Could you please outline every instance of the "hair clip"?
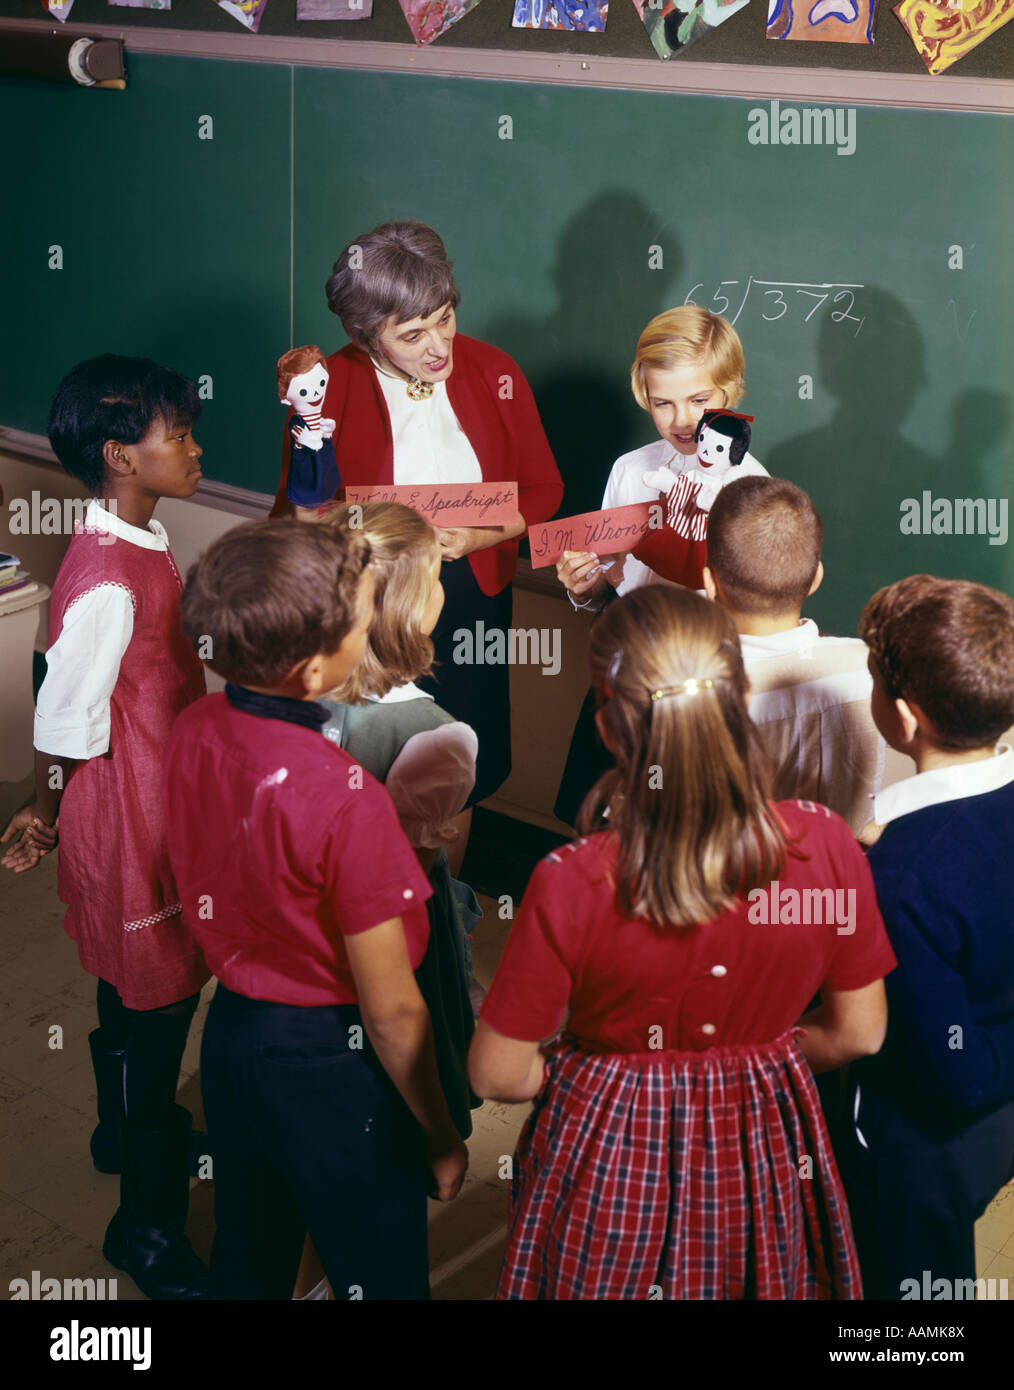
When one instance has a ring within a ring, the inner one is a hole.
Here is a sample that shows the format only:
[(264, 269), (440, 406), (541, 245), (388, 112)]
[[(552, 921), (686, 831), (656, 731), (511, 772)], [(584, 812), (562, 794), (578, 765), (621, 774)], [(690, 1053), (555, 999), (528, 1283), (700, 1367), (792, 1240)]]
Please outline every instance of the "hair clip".
[(685, 694), (692, 695), (704, 690), (713, 689), (715, 682), (713, 678), (700, 679), (694, 678), (689, 678), (672, 686), (662, 688), (651, 692), (651, 700), (656, 701), (668, 696)]

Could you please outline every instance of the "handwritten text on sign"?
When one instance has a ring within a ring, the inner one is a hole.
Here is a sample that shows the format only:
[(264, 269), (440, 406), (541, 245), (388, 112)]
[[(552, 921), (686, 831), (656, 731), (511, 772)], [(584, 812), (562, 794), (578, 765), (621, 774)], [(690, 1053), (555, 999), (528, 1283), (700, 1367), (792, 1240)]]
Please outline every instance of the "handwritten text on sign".
[(393, 501), (407, 506), (420, 513), (438, 527), (509, 525), (518, 519), (517, 482), (480, 482), (469, 484), (348, 486), (345, 500), (350, 504), (360, 504), (372, 501)]
[(528, 527), (533, 568), (554, 563), (564, 551), (592, 551), (598, 554), (612, 554), (632, 550), (647, 530), (660, 528), (663, 523), (663, 509), (660, 503), (641, 503), (569, 517)]

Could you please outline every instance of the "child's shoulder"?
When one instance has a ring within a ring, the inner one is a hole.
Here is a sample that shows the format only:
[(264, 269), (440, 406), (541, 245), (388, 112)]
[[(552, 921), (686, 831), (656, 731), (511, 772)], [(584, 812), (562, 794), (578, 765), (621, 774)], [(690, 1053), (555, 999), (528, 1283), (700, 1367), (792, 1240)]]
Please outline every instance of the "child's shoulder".
[(543, 884), (550, 886), (566, 883), (594, 884), (607, 880), (615, 858), (615, 837), (607, 832), (600, 832), (564, 843), (550, 851), (537, 865), (535, 873)]
[(844, 847), (849, 854), (861, 853), (849, 824), (837, 813), (822, 803), (799, 799), (789, 799), (775, 803), (776, 810), (788, 830), (790, 842), (808, 840), (814, 845), (820, 843), (839, 849)]
[[(308, 802), (324, 787), (330, 795), (340, 793), (343, 788), (351, 792), (383, 790), (375, 778), (344, 749), (316, 729), (282, 719), (260, 717), (235, 707), (223, 691), (203, 696), (186, 707), (175, 720), (172, 737), (177, 749), (189, 750), (198, 757), (202, 749), (222, 755), (249, 774), (260, 775), (269, 764), (277, 786)], [(331, 802), (336, 813), (339, 806)]]
[(635, 473), (639, 482), (641, 472), (657, 468), (672, 458), (673, 449), (664, 439), (658, 439), (620, 456), (613, 462), (611, 474), (617, 477)]
[(975, 881), (980, 865), (995, 876), (998, 870), (1006, 876), (1007, 888), (1014, 893), (1014, 856), (1009, 855), (1009, 827), (1014, 821), (1014, 781), (996, 789), (929, 805), (902, 815), (889, 822), (868, 855), (879, 884), (891, 874), (914, 872), (922, 879), (942, 882), (952, 877), (970, 895), (984, 884)]

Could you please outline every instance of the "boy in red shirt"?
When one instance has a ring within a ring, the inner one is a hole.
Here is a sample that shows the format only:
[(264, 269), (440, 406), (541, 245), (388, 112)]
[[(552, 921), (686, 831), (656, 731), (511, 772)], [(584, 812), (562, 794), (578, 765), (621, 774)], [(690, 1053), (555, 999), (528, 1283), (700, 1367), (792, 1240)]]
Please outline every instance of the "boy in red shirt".
[(330, 714), (315, 699), (343, 682), (362, 656), (373, 609), (368, 544), (356, 535), (282, 521), (255, 523), (229, 532), (208, 550), (189, 575), (183, 599), (183, 626), (194, 645), (211, 643), (210, 666), (229, 679), (225, 691), (199, 701), (177, 721), (168, 747), (165, 787), (169, 849), (179, 889), (211, 968), (220, 981), (205, 1028), (201, 1065), (204, 1100), (215, 1157), (216, 1235), (211, 1264), (214, 1291), (223, 1298), (290, 1298), (307, 1230), (338, 1297), (428, 1298), (426, 1196), (455, 1197), (467, 1167), (467, 1152), (450, 1119), (437, 1075), (431, 1020), (413, 975), (426, 950), (428, 885), (384, 788), (320, 731)]

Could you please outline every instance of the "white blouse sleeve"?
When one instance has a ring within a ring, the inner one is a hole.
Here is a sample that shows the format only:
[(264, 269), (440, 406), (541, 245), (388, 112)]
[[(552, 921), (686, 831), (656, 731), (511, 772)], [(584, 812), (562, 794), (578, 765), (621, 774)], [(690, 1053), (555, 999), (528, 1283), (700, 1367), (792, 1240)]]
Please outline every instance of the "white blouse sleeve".
[(413, 848), (438, 848), (452, 843), (459, 837), (452, 821), (462, 810), (475, 781), (475, 765), (478, 748), (477, 736), (470, 726), (460, 721), (417, 734), (408, 739), (388, 772), (385, 786), (394, 803), (402, 827)]
[(34, 728), (35, 748), (55, 756), (86, 760), (106, 753), (110, 736), (110, 699), (118, 678), (121, 660), (131, 640), (133, 629), (133, 600), (128, 590), (119, 584), (102, 584), (82, 595), (66, 611), (60, 636), (47, 653), (47, 673), (38, 694)]

